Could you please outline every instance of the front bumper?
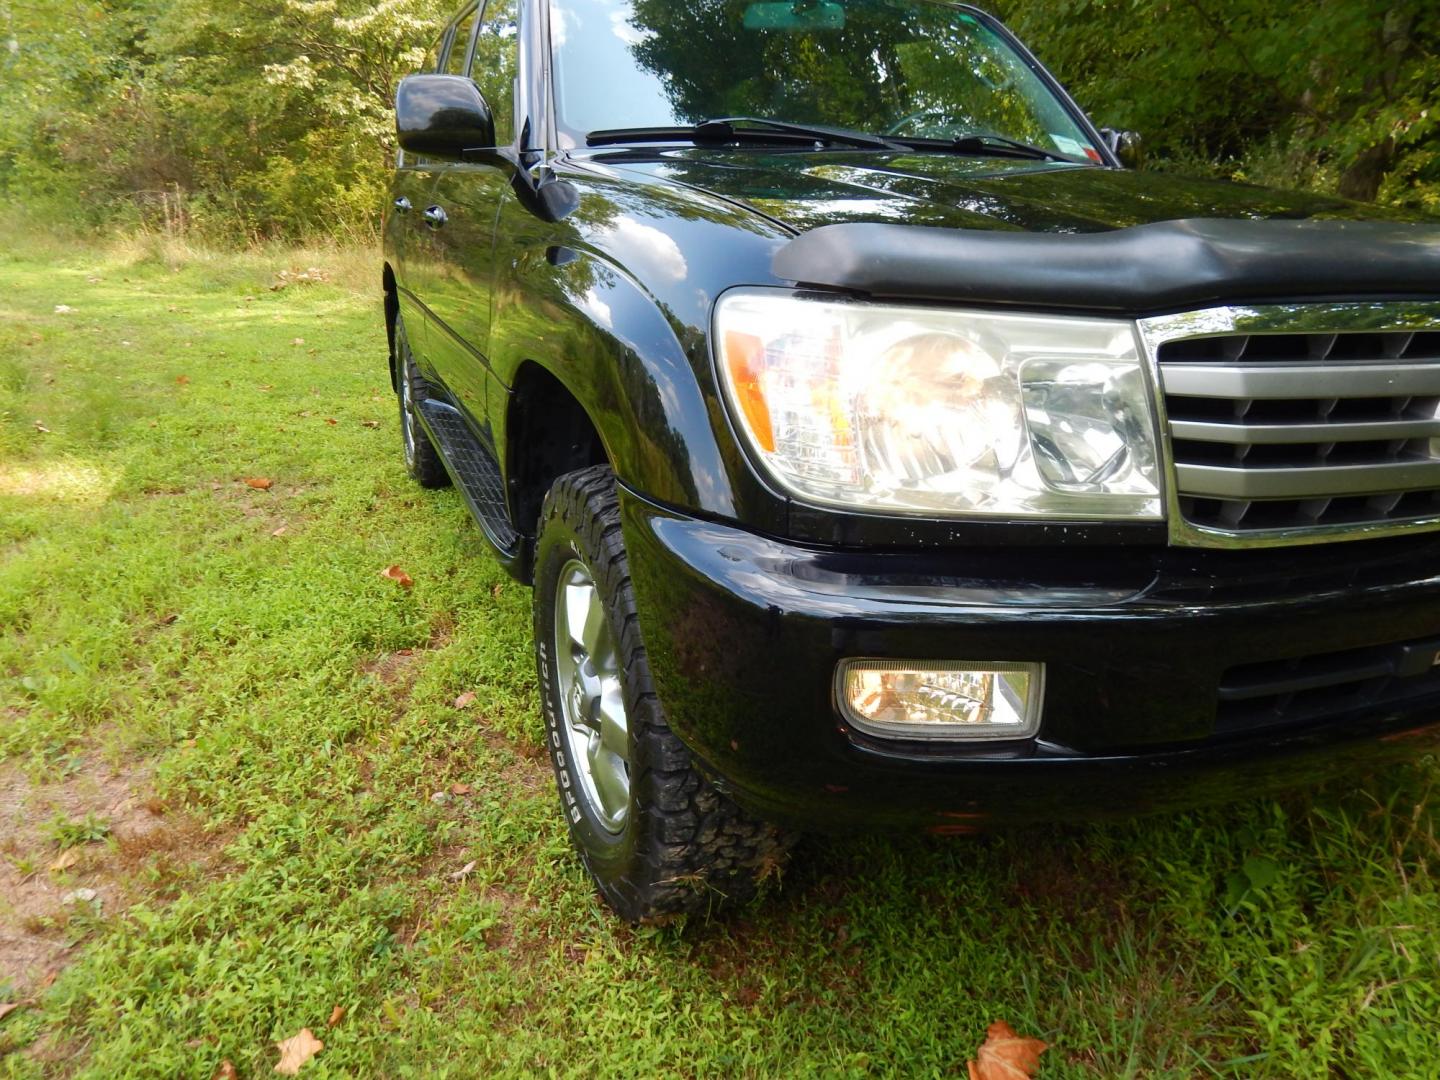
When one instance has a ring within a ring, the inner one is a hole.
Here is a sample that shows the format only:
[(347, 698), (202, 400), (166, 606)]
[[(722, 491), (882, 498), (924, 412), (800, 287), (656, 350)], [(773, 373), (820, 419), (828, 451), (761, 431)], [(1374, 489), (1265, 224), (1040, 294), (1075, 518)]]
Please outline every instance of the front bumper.
[[(1413, 682), (1376, 681), (1281, 695), (1282, 710), (1245, 688), (1277, 661), (1282, 684), (1355, 658), (1360, 672), (1393, 643), (1440, 642), (1440, 536), (1296, 550), (1224, 552), (1155, 548), (962, 549), (943, 552), (814, 550), (676, 514), (622, 489), (622, 516), (631, 572), (653, 677), (673, 728), (720, 785), (760, 815), (810, 827), (895, 826), (965, 831), (990, 821), (1023, 822), (1132, 815), (1318, 783), (1329, 776), (1416, 753), (1440, 743), (1440, 669)], [(847, 727), (834, 706), (835, 664), (848, 657), (1041, 661), (1046, 665), (1045, 701), (1038, 737), (1017, 742), (938, 745), (873, 738)], [(1221, 686), (1238, 686), (1245, 701), (1221, 705)]]

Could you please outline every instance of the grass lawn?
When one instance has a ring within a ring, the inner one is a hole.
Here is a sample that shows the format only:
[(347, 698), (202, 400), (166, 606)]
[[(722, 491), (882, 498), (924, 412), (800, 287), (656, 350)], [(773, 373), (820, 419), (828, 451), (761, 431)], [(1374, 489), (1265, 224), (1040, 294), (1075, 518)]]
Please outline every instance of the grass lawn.
[[(423, 493), (403, 473), (377, 297), (345, 283), (269, 285), (312, 262), (353, 279), (354, 255), (186, 256), (33, 244), (0, 256), (0, 1003), (26, 1003), (0, 1019), (0, 1076), (209, 1077), (228, 1059), (239, 1077), (271, 1076), (278, 1042), (308, 1026), (326, 1045), (301, 1076), (960, 1076), (990, 1020), (1049, 1041), (1040, 1076), (1435, 1076), (1440, 1068), (1440, 897), (1429, 869), (1440, 860), (1430, 762), (1316, 793), (1116, 826), (1033, 829), (973, 839), (863, 837), (806, 841), (777, 891), (730, 918), (634, 931), (605, 914), (569, 849), (543, 756), (529, 640), (529, 594), (490, 564), (455, 492)], [(407, 591), (379, 572), (394, 563), (415, 580)]]

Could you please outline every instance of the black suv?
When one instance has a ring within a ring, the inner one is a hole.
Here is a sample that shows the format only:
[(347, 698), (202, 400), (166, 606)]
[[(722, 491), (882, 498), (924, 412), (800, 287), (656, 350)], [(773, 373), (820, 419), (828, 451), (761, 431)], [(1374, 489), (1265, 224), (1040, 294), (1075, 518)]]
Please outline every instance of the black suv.
[(927, 0), (493, 0), (465, 8), (443, 33), (428, 69), (398, 88), (399, 159), (385, 232), (385, 310), (408, 469), (423, 486), (456, 484), (504, 567), (534, 587), (534, 637), (548, 737), (564, 815), (605, 898), (626, 919), (660, 916), (746, 894), (783, 859), (793, 829), (894, 826), (969, 833), (994, 822), (1137, 813), (1317, 779), (1434, 743), (1440, 698), (1440, 229), (1346, 202), (1134, 171), (1136, 139), (1096, 128), (1024, 46), (981, 10)]

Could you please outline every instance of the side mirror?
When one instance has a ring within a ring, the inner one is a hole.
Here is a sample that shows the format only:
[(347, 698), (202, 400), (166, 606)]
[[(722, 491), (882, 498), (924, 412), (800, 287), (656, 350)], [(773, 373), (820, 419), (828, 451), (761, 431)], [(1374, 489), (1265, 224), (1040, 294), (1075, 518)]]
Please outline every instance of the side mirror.
[(1138, 169), (1142, 167), (1144, 158), (1142, 138), (1137, 132), (1112, 129), (1107, 127), (1099, 130), (1106, 145), (1126, 169)]
[(491, 148), (495, 146), (495, 126), (491, 111), (473, 80), (462, 76), (448, 75), (414, 75), (403, 79), (398, 86), (396, 101), (396, 128), (399, 145), (405, 150), (421, 154), (456, 158), (466, 149)]

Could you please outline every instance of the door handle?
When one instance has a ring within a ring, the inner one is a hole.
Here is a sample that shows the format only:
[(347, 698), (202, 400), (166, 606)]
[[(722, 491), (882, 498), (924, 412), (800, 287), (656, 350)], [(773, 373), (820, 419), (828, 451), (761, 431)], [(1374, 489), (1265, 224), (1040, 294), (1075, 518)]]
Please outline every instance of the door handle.
[(442, 207), (436, 205), (432, 205), (424, 210), (422, 215), (427, 224), (433, 229), (438, 229), (444, 225), (448, 220), (448, 216)]
[(411, 200), (404, 196), (400, 196), (395, 199), (393, 204), (396, 211), (403, 214), (409, 212), (412, 208)]

